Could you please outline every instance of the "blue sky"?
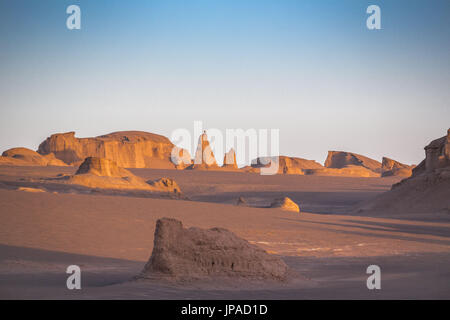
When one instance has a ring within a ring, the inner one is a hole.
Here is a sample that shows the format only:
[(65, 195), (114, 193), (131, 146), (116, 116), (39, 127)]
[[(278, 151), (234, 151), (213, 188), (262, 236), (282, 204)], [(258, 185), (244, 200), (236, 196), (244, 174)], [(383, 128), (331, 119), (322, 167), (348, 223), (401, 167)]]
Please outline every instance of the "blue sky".
[[(193, 130), (193, 121), (202, 120), (206, 128), (280, 129), (280, 150), (282, 154), (324, 161), (328, 150), (342, 150), (360, 153), (380, 160), (384, 155), (406, 163), (418, 163), (424, 156), (423, 147), (431, 140), (444, 135), (450, 126), (450, 1), (334, 1), (260, 0), (62, 1), (0, 0), (0, 151), (19, 145), (36, 149), (38, 144), (53, 132), (76, 131), (79, 137), (94, 136), (121, 130), (142, 130), (170, 136), (177, 127)], [(371, 4), (380, 5), (382, 30), (369, 31), (366, 27), (366, 8)], [(66, 25), (66, 7), (75, 3), (81, 7), (81, 30), (67, 30)]]

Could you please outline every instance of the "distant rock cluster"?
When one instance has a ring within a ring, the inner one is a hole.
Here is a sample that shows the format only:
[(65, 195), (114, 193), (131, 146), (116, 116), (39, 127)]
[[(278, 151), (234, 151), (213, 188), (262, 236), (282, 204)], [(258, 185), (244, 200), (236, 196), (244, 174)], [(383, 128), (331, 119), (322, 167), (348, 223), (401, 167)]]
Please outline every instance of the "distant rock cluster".
[[(411, 175), (414, 166), (406, 165), (394, 160), (384, 157), (381, 163), (375, 160), (352, 152), (336, 151), (329, 151), (324, 166), (315, 161), (301, 158), (284, 156), (274, 157), (260, 157), (253, 160), (250, 166), (239, 168), (236, 159), (236, 151), (232, 147), (224, 156), (223, 166), (219, 166), (210, 145), (206, 132), (200, 135), (197, 148), (193, 160), (187, 150), (176, 146), (166, 137), (152, 133), (137, 131), (123, 131), (90, 138), (75, 138), (75, 132), (53, 134), (40, 144), (37, 152), (24, 148), (15, 148), (5, 151), (0, 159), (0, 165), (53, 165), (62, 166), (67, 165), (78, 166), (88, 157), (102, 158), (115, 161), (120, 168), (141, 168), (236, 171), (251, 173), (260, 173), (262, 168), (267, 168), (274, 164), (278, 165), (278, 169), (274, 173), (280, 174), (338, 176), (377, 177), (399, 176), (406, 177)], [(434, 155), (438, 153), (435, 145), (439, 145), (439, 141), (427, 147), (430, 161), (434, 163), (439, 161)], [(416, 169), (420, 171), (424, 164)]]

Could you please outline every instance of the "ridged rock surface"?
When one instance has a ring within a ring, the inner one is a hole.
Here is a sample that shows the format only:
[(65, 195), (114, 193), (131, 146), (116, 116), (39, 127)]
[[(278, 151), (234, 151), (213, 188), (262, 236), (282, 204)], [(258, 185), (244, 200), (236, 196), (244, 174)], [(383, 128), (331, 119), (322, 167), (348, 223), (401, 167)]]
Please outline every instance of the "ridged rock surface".
[[(115, 161), (118, 166), (125, 168), (174, 168), (177, 166), (171, 160), (171, 153), (174, 146), (168, 138), (156, 134), (138, 131), (122, 131), (96, 137), (88, 138), (76, 138), (74, 132), (54, 134), (41, 143), (38, 149), (38, 153), (45, 155), (53, 152), (57, 158), (70, 165), (79, 165), (86, 157), (93, 157), (104, 158)], [(182, 153), (188, 153), (185, 149)]]
[(157, 220), (155, 231), (153, 253), (140, 276), (145, 277), (164, 276), (180, 280), (219, 277), (230, 277), (284, 280), (288, 271), (288, 267), (280, 258), (270, 255), (262, 249), (238, 237), (234, 233), (222, 228), (203, 229), (192, 227), (188, 229), (183, 227), (181, 222), (175, 219), (164, 218)]
[(339, 151), (329, 151), (327, 158), (324, 164), (325, 167), (330, 168), (334, 168), (339, 169), (344, 168), (350, 165), (357, 166), (361, 166), (373, 171), (377, 173), (381, 173), (381, 163), (375, 160), (355, 153)]
[(252, 167), (254, 168), (269, 167), (273, 161), (275, 164), (278, 159), (278, 174), (298, 174), (303, 175), (306, 169), (320, 169), (324, 167), (322, 165), (313, 160), (309, 160), (301, 158), (282, 156), (277, 157), (260, 157), (252, 161)]
[(5, 151), (2, 155), (2, 159), (0, 159), (0, 163), (8, 164), (13, 165), (20, 165), (41, 166), (66, 166), (66, 164), (60, 160), (55, 158), (54, 154), (50, 153), (44, 156), (32, 150), (25, 148), (20, 147), (18, 148), (13, 148)]
[(223, 167), (225, 168), (238, 169), (238, 167), (236, 159), (236, 154), (234, 148), (231, 148), (226, 154), (225, 152), (223, 163)]
[(399, 176), (408, 177), (412, 175), (412, 169), (415, 167), (409, 165), (403, 164), (399, 162), (383, 156), (382, 163), (381, 177), (395, 176)]

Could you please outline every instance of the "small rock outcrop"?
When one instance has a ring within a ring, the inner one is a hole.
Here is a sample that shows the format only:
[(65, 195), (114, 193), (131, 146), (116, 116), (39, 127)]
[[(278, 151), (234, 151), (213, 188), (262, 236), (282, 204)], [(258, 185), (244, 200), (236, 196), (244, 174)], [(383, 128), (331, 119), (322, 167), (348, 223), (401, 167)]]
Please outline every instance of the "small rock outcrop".
[(155, 180), (151, 181), (147, 181), (148, 184), (160, 190), (164, 190), (164, 191), (173, 193), (177, 194), (181, 193), (181, 189), (178, 185), (175, 180), (168, 178), (162, 178)]
[[(90, 157), (105, 158), (116, 162), (118, 166), (125, 168), (151, 168), (172, 169), (177, 167), (171, 160), (172, 150), (175, 146), (171, 143), (169, 139), (163, 136), (151, 133), (138, 131), (122, 131), (96, 137), (86, 138), (75, 138), (75, 132), (71, 132), (52, 135), (39, 145), (38, 154), (45, 155), (51, 153), (68, 165), (79, 165), (85, 158)], [(187, 151), (183, 149), (183, 157), (189, 157)]]
[(381, 163), (375, 160), (355, 153), (339, 151), (329, 151), (326, 159), (324, 165), (325, 167), (330, 168), (340, 169), (345, 168), (349, 166), (360, 166), (370, 170), (376, 173), (381, 173), (381, 169), (382, 165)]
[(285, 211), (300, 212), (300, 209), (298, 205), (289, 198), (287, 197), (282, 197), (284, 198), (279, 198), (274, 200), (271, 204), (270, 207), (273, 208), (278, 208)]
[(313, 160), (309, 160), (301, 158), (282, 156), (277, 157), (260, 157), (252, 161), (252, 167), (255, 168), (267, 167), (271, 166), (272, 162), (278, 162), (278, 174), (296, 174), (303, 175), (307, 169), (320, 169), (324, 167), (322, 165)]
[(15, 165), (43, 166), (66, 166), (66, 164), (58, 159), (56, 159), (53, 153), (48, 153), (50, 154), (44, 156), (32, 150), (22, 147), (18, 147), (7, 150), (3, 152), (2, 157), (5, 161), (0, 161), (0, 163)]
[(382, 163), (381, 176), (384, 177), (393, 176), (397, 176), (408, 177), (412, 175), (412, 169), (415, 167), (409, 165), (403, 164), (399, 162), (386, 157), (382, 157)]
[(158, 276), (163, 276), (178, 280), (189, 280), (218, 277), (230, 277), (263, 279), (286, 280), (288, 267), (280, 258), (270, 255), (262, 249), (238, 237), (233, 233), (225, 229), (219, 228), (208, 229), (208, 230), (193, 227), (186, 229), (179, 220), (167, 218), (157, 220), (154, 237), (154, 247), (150, 258), (140, 276), (144, 278)]

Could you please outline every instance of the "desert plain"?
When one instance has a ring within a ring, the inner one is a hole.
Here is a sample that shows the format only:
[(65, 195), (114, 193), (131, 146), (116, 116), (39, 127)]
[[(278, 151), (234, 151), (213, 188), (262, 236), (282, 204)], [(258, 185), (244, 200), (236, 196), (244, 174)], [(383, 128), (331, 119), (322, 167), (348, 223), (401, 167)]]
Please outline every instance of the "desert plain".
[[(360, 205), (391, 189), (403, 177), (352, 177), (278, 174), (265, 177), (257, 173), (160, 169), (128, 169), (135, 175), (145, 180), (167, 177), (175, 180), (183, 192), (184, 198), (153, 197), (141, 194), (104, 193), (98, 190), (81, 190), (47, 182), (58, 177), (72, 175), (78, 170), (75, 166), (6, 166), (0, 166), (0, 299), (415, 299), (450, 298), (450, 215), (446, 212), (427, 214), (404, 212), (387, 213), (382, 211), (367, 213), (356, 208)], [(238, 279), (212, 279), (181, 284), (157, 279), (147, 280), (136, 279), (151, 255), (156, 220), (164, 217), (179, 219), (184, 225), (204, 228), (221, 227), (281, 258), (293, 272), (287, 281), (279, 282)], [(81, 290), (68, 290), (66, 286), (66, 267), (77, 264), (81, 269)], [(301, 213), (269, 208), (272, 199), (287, 196), (300, 206)], [(368, 290), (366, 283), (369, 274), (365, 272), (369, 265), (378, 265), (381, 270), (381, 290)], [(240, 196), (251, 205), (235, 205)]]

